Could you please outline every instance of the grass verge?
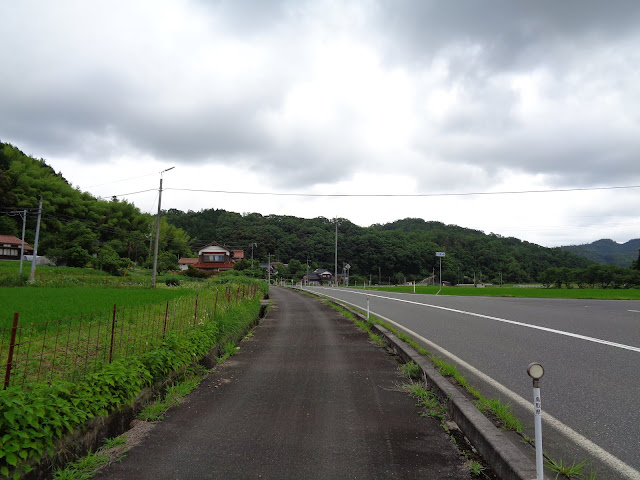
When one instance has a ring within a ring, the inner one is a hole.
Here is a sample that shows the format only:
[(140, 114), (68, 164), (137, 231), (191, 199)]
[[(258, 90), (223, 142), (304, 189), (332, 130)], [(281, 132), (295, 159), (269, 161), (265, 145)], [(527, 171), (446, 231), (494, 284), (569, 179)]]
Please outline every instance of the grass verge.
[[(473, 296), (512, 297), (523, 298), (554, 298), (577, 299), (601, 299), (624, 300), (640, 300), (640, 288), (619, 289), (611, 288), (577, 288), (565, 289), (537, 287), (530, 287), (488, 286), (483, 288), (456, 286), (454, 287), (443, 287), (438, 295)], [(413, 293), (413, 286), (406, 286), (381, 286), (367, 287), (367, 290), (386, 291), (400, 293)], [(415, 294), (435, 295), (438, 290), (438, 286), (421, 286), (416, 286)]]

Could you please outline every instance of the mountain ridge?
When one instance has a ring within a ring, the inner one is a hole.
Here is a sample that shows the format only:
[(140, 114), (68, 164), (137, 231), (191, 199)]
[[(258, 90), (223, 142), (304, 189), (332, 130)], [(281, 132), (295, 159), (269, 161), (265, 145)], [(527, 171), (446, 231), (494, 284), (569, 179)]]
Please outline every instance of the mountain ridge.
[(640, 238), (636, 239), (632, 239), (623, 243), (618, 243), (611, 239), (600, 239), (587, 244), (560, 246), (562, 250), (584, 257), (596, 263), (607, 265), (615, 265), (623, 267), (630, 267), (631, 264), (638, 259), (638, 253), (640, 249)]

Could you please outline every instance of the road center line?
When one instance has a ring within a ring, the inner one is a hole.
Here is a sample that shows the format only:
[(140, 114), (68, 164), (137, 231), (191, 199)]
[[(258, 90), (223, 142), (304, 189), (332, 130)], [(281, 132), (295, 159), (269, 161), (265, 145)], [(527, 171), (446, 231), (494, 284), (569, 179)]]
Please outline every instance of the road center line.
[[(543, 410), (542, 415), (545, 422), (553, 428), (578, 445), (612, 469), (620, 474), (622, 478), (632, 480), (640, 480), (640, 472), (636, 470), (604, 449), (560, 421)], [(532, 404), (516, 393), (447, 350), (406, 327), (394, 321), (375, 312), (371, 312), (379, 318), (399, 328), (450, 359), (458, 365), (464, 368), (494, 388), (526, 410), (532, 410)], [(358, 308), (363, 308), (346, 300), (329, 295), (322, 295)], [(425, 305), (420, 303), (376, 295), (370, 295), (375, 297)], [(437, 308), (456, 311), (452, 309), (430, 305)], [(470, 312), (457, 311), (463, 313)]]
[(629, 312), (640, 313), (640, 310), (628, 310)]
[(578, 334), (541, 326), (534, 325), (516, 321), (457, 309), (419, 302), (363, 292), (353, 291), (348, 291), (351, 293), (401, 302), (431, 308), (472, 316), (491, 320), (504, 323), (533, 329), (557, 334), (591, 342), (640, 353), (640, 347), (636, 347)]

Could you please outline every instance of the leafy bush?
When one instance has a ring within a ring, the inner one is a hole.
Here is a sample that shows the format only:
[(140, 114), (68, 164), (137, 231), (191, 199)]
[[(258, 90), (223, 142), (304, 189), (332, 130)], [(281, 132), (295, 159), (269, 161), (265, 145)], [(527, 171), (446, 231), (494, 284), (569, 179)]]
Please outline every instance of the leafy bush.
[(174, 277), (172, 278), (168, 278), (165, 280), (165, 284), (168, 286), (179, 286), (180, 284), (180, 279)]
[(189, 277), (194, 278), (209, 278), (211, 275), (211, 273), (206, 271), (195, 268), (191, 265), (188, 265), (188, 267), (184, 274)]
[[(228, 311), (217, 315), (216, 321), (206, 321), (186, 334), (174, 332), (169, 333), (158, 348), (137, 357), (114, 361), (77, 383), (58, 381), (47, 384), (36, 384), (27, 389), (14, 386), (0, 392), (0, 475), (6, 477), (14, 475), (20, 476), (32, 470), (32, 466), (46, 456), (54, 453), (56, 441), (96, 416), (107, 415), (112, 411), (133, 401), (143, 388), (152, 382), (166, 377), (169, 373), (191, 364), (206, 354), (216, 344), (222, 346), (239, 340), (258, 314), (261, 302), (257, 298), (231, 307)], [(208, 312), (203, 320), (211, 320)]]

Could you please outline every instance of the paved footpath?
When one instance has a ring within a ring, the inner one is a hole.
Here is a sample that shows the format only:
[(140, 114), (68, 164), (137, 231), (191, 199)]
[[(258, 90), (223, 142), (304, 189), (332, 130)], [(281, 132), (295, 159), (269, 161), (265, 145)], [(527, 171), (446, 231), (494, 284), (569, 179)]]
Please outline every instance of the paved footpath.
[(435, 419), (421, 417), (413, 399), (398, 389), (403, 381), (394, 358), (370, 342), (366, 334), (328, 306), (308, 296), (274, 286), (270, 295), (275, 304), (250, 338), (240, 343), (241, 351), (213, 373), (178, 407), (172, 409), (141, 443), (132, 449), (123, 460), (102, 471), (96, 478), (107, 479), (346, 479), (471, 479), (462, 457)]

